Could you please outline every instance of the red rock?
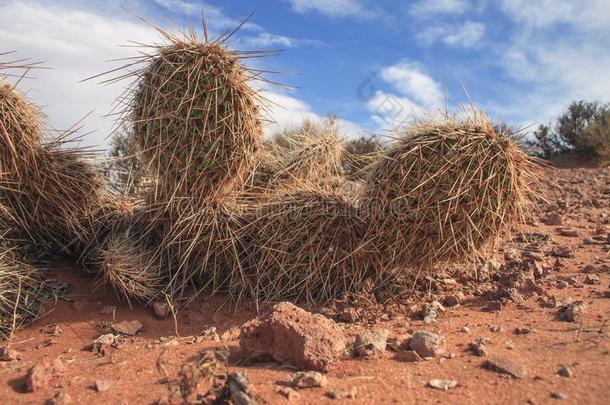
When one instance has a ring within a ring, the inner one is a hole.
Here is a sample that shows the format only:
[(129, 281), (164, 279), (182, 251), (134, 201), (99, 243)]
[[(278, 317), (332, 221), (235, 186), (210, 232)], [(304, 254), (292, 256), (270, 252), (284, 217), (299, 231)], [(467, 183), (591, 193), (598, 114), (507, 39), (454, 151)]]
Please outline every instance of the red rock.
[(7, 362), (19, 360), (21, 359), (21, 354), (17, 351), (7, 346), (2, 346), (4, 347), (0, 347), (0, 361)]
[(158, 301), (160, 302), (154, 302), (152, 306), (155, 315), (159, 318), (165, 318), (169, 314), (170, 310), (168, 303), (166, 302)]
[(523, 378), (526, 372), (525, 367), (521, 364), (509, 359), (500, 357), (492, 357), (483, 364), (484, 368), (500, 373), (509, 375), (515, 378)]
[(445, 338), (440, 335), (426, 331), (417, 331), (409, 341), (409, 348), (422, 357), (437, 357), (445, 353)]
[(403, 351), (397, 352), (397, 353), (394, 358), (395, 360), (403, 362), (415, 362), (423, 360), (415, 351), (407, 350), (409, 351)]
[(63, 373), (64, 369), (64, 365), (60, 358), (53, 360), (47, 358), (38, 363), (30, 369), (28, 371), (25, 378), (27, 390), (31, 392), (43, 389), (50, 389), (55, 387)]
[(300, 369), (310, 370), (327, 371), (331, 369), (345, 350), (346, 342), (341, 330), (335, 322), (321, 315), (310, 313), (288, 302), (284, 302), (274, 306), (269, 314), (250, 321), (242, 325), (240, 333), (240, 346), (244, 355), (251, 359), (272, 359), (279, 362), (289, 364)]
[(134, 321), (124, 321), (111, 325), (111, 327), (115, 332), (126, 335), (133, 336), (137, 334), (143, 327), (142, 323), (136, 320)]

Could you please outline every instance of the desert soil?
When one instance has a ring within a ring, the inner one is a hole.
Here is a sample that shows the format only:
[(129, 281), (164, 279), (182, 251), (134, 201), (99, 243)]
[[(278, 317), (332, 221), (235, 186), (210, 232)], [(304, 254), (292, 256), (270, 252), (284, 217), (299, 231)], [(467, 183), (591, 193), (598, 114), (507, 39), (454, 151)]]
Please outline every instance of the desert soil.
[[(498, 254), (501, 264), (511, 257), (533, 259), (544, 272), (536, 277), (535, 286), (518, 292), (509, 298), (497, 296), (498, 281), (463, 284), (458, 276), (443, 278), (429, 294), (378, 316), (376, 322), (340, 322), (347, 335), (366, 329), (388, 329), (390, 338), (399, 343), (414, 332), (425, 330), (445, 336), (446, 355), (414, 362), (399, 361), (390, 346), (380, 358), (344, 358), (327, 374), (328, 383), (325, 387), (298, 389), (289, 400), (279, 392), (294, 370), (287, 366), (272, 362), (248, 364), (233, 355), (229, 370), (245, 372), (253, 387), (253, 397), (260, 403), (425, 403), (558, 403), (607, 404), (610, 400), (610, 168), (548, 168), (545, 173), (560, 188), (545, 187), (546, 202), (540, 202), (541, 213), (525, 230), (539, 233), (535, 241), (520, 242), (508, 240), (500, 246)], [(44, 403), (58, 394), (76, 404), (88, 403), (127, 404), (154, 403), (168, 395), (168, 380), (175, 379), (182, 364), (205, 350), (226, 346), (237, 354), (239, 326), (257, 315), (245, 304), (236, 311), (223, 304), (221, 299), (200, 299), (179, 311), (176, 318), (157, 319), (150, 308), (118, 301), (111, 290), (98, 289), (91, 292), (92, 281), (75, 268), (59, 264), (51, 270), (54, 277), (73, 286), (66, 297), (48, 305), (46, 315), (15, 334), (11, 347), (21, 354), (21, 360), (0, 362), (0, 397), (3, 403)], [(95, 354), (87, 346), (107, 331), (108, 325), (136, 319), (144, 325), (139, 335), (124, 338), (123, 343), (104, 355)], [(61, 358), (64, 368), (59, 377), (32, 392), (26, 392), (25, 375), (35, 364)], [(435, 322), (425, 323), (419, 314), (424, 298), (430, 301), (452, 295), (459, 297), (461, 304), (439, 312)], [(511, 360), (524, 368), (525, 376), (516, 378), (481, 367), (487, 359), (500, 356)], [(575, 322), (559, 320), (558, 311), (569, 299), (583, 301), (587, 307), (583, 318)], [(473, 353), (469, 345), (479, 337), (488, 338), (487, 353), (483, 358)], [(428, 386), (431, 379), (456, 380), (458, 385), (445, 391)], [(351, 398), (331, 399), (329, 393), (351, 392)], [(566, 365), (573, 373), (571, 377), (560, 376), (559, 369)], [(500, 310), (489, 310), (490, 301), (502, 302)]]

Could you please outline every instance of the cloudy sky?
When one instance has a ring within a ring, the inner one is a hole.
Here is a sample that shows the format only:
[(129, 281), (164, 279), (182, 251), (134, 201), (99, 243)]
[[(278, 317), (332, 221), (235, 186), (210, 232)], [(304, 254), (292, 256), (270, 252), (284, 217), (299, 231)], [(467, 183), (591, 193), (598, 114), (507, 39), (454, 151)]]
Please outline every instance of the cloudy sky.
[(85, 116), (83, 131), (85, 145), (105, 145), (114, 120), (106, 116), (112, 109), (113, 101), (127, 84), (101, 85), (95, 81), (80, 83), (82, 79), (121, 65), (111, 60), (137, 55), (139, 49), (124, 46), (130, 42), (157, 43), (161, 40), (153, 30), (124, 9), (164, 27), (185, 27), (189, 20), (198, 27), (203, 13), (212, 32), (218, 33), (236, 26), (254, 10), (254, 15), (232, 40), (231, 46), (243, 50), (266, 49), (285, 51), (280, 55), (257, 61), (257, 67), (287, 73), (268, 77), (291, 86), (290, 90), (269, 86), (263, 92), (270, 101), (268, 131), (298, 123), (304, 118), (317, 119), (326, 114), (338, 114), (342, 119), (342, 130), (348, 136), (369, 132), (382, 132), (431, 110), (457, 107), (470, 99), (495, 117), (520, 126), (536, 125), (553, 119), (574, 99), (610, 101), (610, 1), (606, 0), (300, 0), (247, 0), (241, 1), (199, 0), (39, 0), (0, 0), (0, 51), (17, 51), (16, 56), (42, 62), (51, 69), (35, 71), (21, 86), (31, 99), (43, 106), (52, 126), (65, 129)]

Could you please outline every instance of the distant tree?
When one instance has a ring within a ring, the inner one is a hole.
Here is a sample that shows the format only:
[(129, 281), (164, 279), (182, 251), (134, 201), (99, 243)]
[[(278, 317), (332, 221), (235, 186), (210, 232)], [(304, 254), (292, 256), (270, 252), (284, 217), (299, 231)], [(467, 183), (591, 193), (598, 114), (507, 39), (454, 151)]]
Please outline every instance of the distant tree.
[(582, 101), (572, 102), (565, 113), (560, 116), (555, 126), (547, 125), (540, 125), (534, 133), (536, 147), (542, 157), (549, 158), (555, 155), (571, 152), (585, 156), (597, 158), (604, 158), (605, 152), (610, 146), (609, 136), (610, 126), (610, 105), (597, 102)]
[(585, 149), (592, 152), (597, 158), (610, 163), (610, 110), (606, 110), (598, 116), (596, 120), (588, 125), (583, 131), (582, 140)]
[(122, 192), (132, 193), (139, 185), (141, 178), (141, 171), (140, 161), (137, 155), (137, 150), (130, 132), (125, 130), (115, 133), (111, 141), (111, 148), (108, 154), (108, 160), (105, 169), (105, 174), (115, 189)]
[(373, 160), (376, 153), (382, 149), (382, 142), (374, 135), (365, 135), (349, 140), (345, 144), (345, 152), (342, 165), (344, 170), (347, 175), (357, 178), (363, 177), (362, 170)]
[(539, 156), (546, 159), (550, 158), (557, 149), (557, 145), (555, 144), (554, 135), (550, 126), (541, 124), (533, 133), (535, 140), (532, 145), (532, 146), (536, 148)]

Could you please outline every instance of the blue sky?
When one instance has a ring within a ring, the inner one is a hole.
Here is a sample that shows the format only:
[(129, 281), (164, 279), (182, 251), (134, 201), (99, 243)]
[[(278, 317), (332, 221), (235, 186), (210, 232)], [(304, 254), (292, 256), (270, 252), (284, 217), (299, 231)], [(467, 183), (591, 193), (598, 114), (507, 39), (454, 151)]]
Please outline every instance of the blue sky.
[(305, 118), (318, 119), (328, 113), (340, 115), (345, 136), (369, 132), (381, 132), (445, 106), (454, 111), (469, 98), (495, 117), (523, 127), (532, 126), (552, 120), (574, 99), (610, 101), (610, 0), (429, 0), (425, 1), (355, 0), (250, 0), (246, 1), (192, 0), (124, 0), (90, 1), (62, 0), (33, 1), (0, 0), (0, 51), (16, 50), (19, 57), (41, 60), (52, 69), (36, 71), (22, 86), (33, 100), (43, 106), (51, 125), (65, 129), (91, 111), (84, 122), (84, 145), (104, 144), (113, 124), (112, 119), (103, 116), (111, 110), (113, 100), (121, 93), (122, 85), (102, 86), (94, 82), (78, 83), (82, 79), (117, 66), (107, 60), (135, 55), (136, 49), (121, 47), (129, 40), (151, 43), (159, 41), (153, 30), (122, 9), (126, 8), (164, 27), (185, 26), (190, 19), (198, 27), (202, 13), (206, 15), (210, 30), (215, 33), (232, 28), (254, 10), (254, 15), (232, 41), (231, 46), (241, 49), (280, 49), (284, 54), (257, 61), (257, 67), (291, 73), (270, 78), (292, 86), (292, 91), (267, 85), (263, 94), (270, 100), (268, 132), (296, 124)]

